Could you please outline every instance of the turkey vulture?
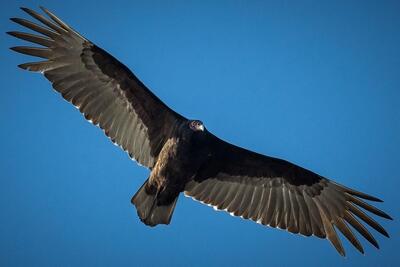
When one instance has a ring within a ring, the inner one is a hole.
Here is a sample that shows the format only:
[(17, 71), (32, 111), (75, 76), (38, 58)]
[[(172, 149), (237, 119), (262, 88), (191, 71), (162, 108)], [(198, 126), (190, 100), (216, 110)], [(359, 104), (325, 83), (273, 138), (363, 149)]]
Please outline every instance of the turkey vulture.
[(180, 192), (196, 200), (245, 219), (250, 219), (261, 224), (308, 236), (314, 235), (320, 238), (327, 238), (341, 255), (346, 255), (336, 230), (337, 228), (362, 254), (364, 249), (349, 226), (356, 230), (373, 245), (378, 248), (378, 243), (360, 220), (385, 236), (389, 236), (382, 226), (361, 209), (390, 220), (389, 215), (364, 201), (382, 202), (380, 199), (344, 186), (308, 170), (284, 160), (262, 155), (228, 143), (218, 138), (208, 131), (200, 120), (189, 120), (172, 110), (147, 88), (130, 70), (111, 55), (85, 38), (45, 8), (41, 8), (48, 17), (27, 8), (21, 8), (40, 23), (18, 18), (11, 18), (12, 21), (38, 33), (36, 34), (14, 31), (8, 32), (11, 36), (40, 45), (40, 47), (20, 46), (10, 48), (17, 52), (41, 58), (45, 61), (26, 63), (18, 66), (23, 69), (42, 73), (52, 83), (53, 87), (65, 99), (77, 107), (87, 120), (100, 127), (110, 139), (128, 153), (130, 157), (151, 171), (149, 177), (131, 200), (142, 222), (150, 226), (161, 224), (169, 224)]

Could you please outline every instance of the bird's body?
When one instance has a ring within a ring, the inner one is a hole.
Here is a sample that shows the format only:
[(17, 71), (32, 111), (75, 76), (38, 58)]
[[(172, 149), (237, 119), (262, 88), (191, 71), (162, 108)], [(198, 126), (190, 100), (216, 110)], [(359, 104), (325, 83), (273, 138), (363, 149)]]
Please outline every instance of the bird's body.
[(19, 32), (8, 32), (13, 36), (43, 46), (41, 47), (12, 47), (14, 51), (46, 59), (45, 61), (28, 63), (18, 65), (23, 69), (43, 73), (62, 97), (78, 108), (85, 118), (101, 128), (110, 139), (128, 153), (131, 158), (150, 170), (150, 175), (143, 185), (132, 198), (132, 202), (136, 207), (140, 219), (147, 225), (169, 224), (180, 193), (220, 210), (225, 210), (233, 215), (252, 220), (264, 225), (281, 228), (293, 233), (329, 239), (342, 256), (345, 252), (336, 232), (337, 228), (363, 254), (363, 248), (349, 226), (351, 226), (376, 247), (379, 247), (373, 236), (357, 218), (384, 235), (389, 236), (381, 225), (365, 213), (362, 209), (384, 218), (391, 219), (389, 215), (364, 201), (380, 201), (379, 199), (336, 183), (329, 179), (287, 161), (259, 154), (231, 144), (220, 139), (208, 131), (200, 120), (188, 120), (171, 109), (153, 94), (129, 69), (112, 56), (82, 36), (49, 11), (42, 8), (52, 21), (29, 9), (22, 9), (44, 25), (13, 17), (13, 21), (42, 35)]
[[(176, 123), (169, 139), (167, 139), (162, 148), (152, 169), (149, 177), (142, 189), (151, 200), (147, 206), (138, 209), (139, 215), (143, 222), (150, 226), (154, 226), (161, 223), (156, 221), (151, 220), (151, 209), (158, 206), (164, 206), (168, 209), (171, 204), (175, 204), (176, 200), (181, 192), (183, 192), (187, 183), (193, 179), (199, 171), (207, 162), (207, 158), (211, 156), (211, 152), (208, 150), (207, 137), (207, 133), (204, 129), (200, 130), (192, 129), (189, 125), (194, 122), (199, 122), (202, 127), (202, 123), (198, 121), (183, 120)], [(132, 199), (132, 203), (138, 207), (144, 201), (138, 199), (136, 194)], [(169, 223), (173, 210), (166, 217), (161, 219), (162, 223)]]

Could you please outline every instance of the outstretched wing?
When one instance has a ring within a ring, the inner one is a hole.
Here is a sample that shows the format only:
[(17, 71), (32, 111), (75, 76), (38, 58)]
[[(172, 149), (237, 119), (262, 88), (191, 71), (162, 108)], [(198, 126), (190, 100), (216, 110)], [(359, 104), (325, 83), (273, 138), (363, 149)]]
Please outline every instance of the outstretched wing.
[(117, 144), (139, 163), (147, 167), (152, 168), (162, 146), (172, 130), (176, 122), (185, 119), (169, 108), (160, 100), (125, 66), (112, 56), (82, 36), (46, 9), (42, 8), (51, 20), (27, 8), (21, 8), (26, 12), (41, 23), (40, 25), (24, 19), (12, 18), (11, 20), (40, 34), (34, 34), (14, 31), (7, 33), (13, 36), (43, 46), (37, 47), (18, 46), (10, 48), (17, 52), (46, 59), (45, 61), (28, 63), (18, 65), (23, 69), (43, 73), (57, 91), (68, 101), (77, 107), (86, 119), (99, 126), (112, 141)]
[(376, 215), (386, 218), (391, 219), (387, 214), (361, 200), (382, 201), (376, 198), (343, 186), (305, 169), (283, 160), (265, 156), (231, 145), (208, 133), (207, 142), (210, 149), (208, 153), (208, 160), (193, 179), (187, 183), (184, 194), (211, 206), (216, 209), (227, 211), (232, 215), (255, 221), (261, 224), (288, 230), (293, 233), (299, 233), (306, 236), (314, 235), (321, 238), (328, 238), (341, 255), (346, 255), (334, 227), (340, 230), (349, 241), (363, 254), (363, 248), (349, 227), (349, 224), (360, 233), (378, 249), (378, 243), (362, 223), (357, 220), (356, 216), (382, 234), (388, 237), (387, 232), (375, 221), (362, 211), (360, 207)]

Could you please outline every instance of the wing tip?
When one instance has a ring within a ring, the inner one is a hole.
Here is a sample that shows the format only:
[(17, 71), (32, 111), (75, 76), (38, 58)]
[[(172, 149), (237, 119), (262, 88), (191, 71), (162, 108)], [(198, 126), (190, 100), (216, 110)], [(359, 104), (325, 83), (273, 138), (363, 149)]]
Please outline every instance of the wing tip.
[(388, 232), (384, 229), (382, 227), (382, 231), (377, 231), (380, 233), (384, 236), (388, 238), (390, 238), (390, 236)]
[[(33, 10), (29, 8), (25, 7), (20, 7), (21, 10), (29, 14), (34, 14), (37, 13)], [(40, 5), (39, 8), (46, 13), (50, 12), (49, 11), (48, 9), (43, 6)]]
[(46, 13), (50, 12), (48, 9), (41, 5), (39, 5), (39, 8)]
[(381, 217), (385, 218), (389, 220), (393, 220), (392, 221), (394, 220), (393, 217), (392, 217), (386, 213), (383, 212), (384, 216)]
[(388, 234), (386, 231), (386, 235), (383, 235), (387, 238), (390, 238), (389, 232)]
[(382, 202), (380, 203), (384, 202), (384, 201), (378, 198), (368, 194), (357, 191), (353, 189), (348, 189), (350, 190), (346, 190), (347, 192), (351, 194), (359, 197), (364, 199), (376, 202)]
[(18, 66), (18, 67), (24, 70), (29, 70), (29, 68), (27, 64), (25, 63), (23, 64), (16, 65)]
[(29, 14), (33, 12), (34, 12), (34, 11), (26, 7), (20, 7), (21, 10)]
[(9, 49), (15, 52), (19, 52), (20, 46), (12, 46), (14, 47), (10, 47)]
[(385, 202), (383, 200), (376, 197), (375, 197), (368, 195), (369, 196), (369, 200), (382, 203)]
[(15, 31), (9, 31), (5, 32), (5, 33), (16, 38), (21, 38), (19, 37), (21, 33), (22, 32)]
[(336, 242), (328, 238), (328, 239), (333, 245), (336, 250), (340, 255), (341, 256), (345, 258), (346, 258), (346, 253), (343, 246), (342, 245), (340, 240), (340, 238), (338, 242)]
[(10, 20), (16, 23), (18, 23), (18, 19), (19, 21), (20, 19), (16, 17), (12, 17), (8, 19), (10, 19)]

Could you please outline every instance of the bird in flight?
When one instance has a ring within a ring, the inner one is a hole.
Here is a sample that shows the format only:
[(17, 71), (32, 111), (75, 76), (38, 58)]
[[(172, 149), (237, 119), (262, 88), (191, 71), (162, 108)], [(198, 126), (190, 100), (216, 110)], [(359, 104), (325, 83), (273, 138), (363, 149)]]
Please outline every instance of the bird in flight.
[(41, 7), (47, 17), (27, 8), (21, 9), (36, 19), (36, 23), (25, 19), (11, 17), (12, 21), (36, 32), (36, 34), (16, 31), (7, 32), (12, 36), (40, 45), (40, 47), (22, 46), (11, 47), (13, 51), (45, 59), (43, 61), (20, 64), (19, 68), (41, 73), (51, 82), (53, 87), (63, 98), (77, 107), (87, 120), (101, 128), (110, 139), (128, 153), (131, 158), (150, 170), (150, 175), (131, 200), (141, 221), (147, 225), (169, 224), (180, 193), (220, 210), (227, 211), (232, 215), (251, 220), (263, 225), (287, 230), (292, 233), (328, 239), (343, 257), (345, 252), (337, 233), (337, 229), (363, 254), (363, 247), (349, 226), (356, 230), (375, 247), (379, 248), (378, 243), (364, 224), (368, 225), (383, 235), (389, 237), (384, 228), (364, 211), (391, 220), (388, 214), (369, 204), (365, 200), (381, 202), (380, 199), (344, 186), (308, 170), (284, 160), (259, 154), (231, 144), (220, 139), (208, 131), (202, 121), (188, 119), (172, 110), (155, 95), (125, 66), (111, 55), (81, 35), (48, 10)]

